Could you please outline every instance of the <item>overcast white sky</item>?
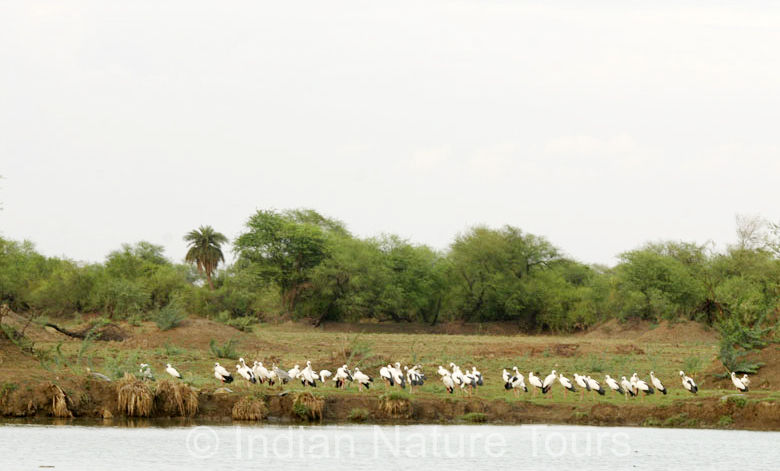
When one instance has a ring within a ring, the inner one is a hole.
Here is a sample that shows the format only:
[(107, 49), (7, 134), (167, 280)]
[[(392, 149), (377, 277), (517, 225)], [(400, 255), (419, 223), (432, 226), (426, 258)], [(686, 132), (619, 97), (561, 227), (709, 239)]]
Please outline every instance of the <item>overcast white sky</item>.
[(186, 251), (183, 234), (206, 223), (232, 238), (240, 232), (256, 209), (308, 207), (341, 220), (359, 237), (396, 233), (414, 242), (445, 249), (458, 232), (480, 222), (497, 228), (507, 223), (544, 237), (580, 262), (614, 264), (616, 255), (647, 242), (667, 239), (726, 244), (735, 240), (735, 213), (749, 213), (780, 221), (780, 6), (775, 2), (632, 2), (388, 1), (198, 2), (14, 1), (0, 0), (0, 201), (0, 233), (7, 238), (32, 240), (43, 254), (97, 262), (122, 244), (145, 240), (165, 246), (167, 257), (180, 262)]

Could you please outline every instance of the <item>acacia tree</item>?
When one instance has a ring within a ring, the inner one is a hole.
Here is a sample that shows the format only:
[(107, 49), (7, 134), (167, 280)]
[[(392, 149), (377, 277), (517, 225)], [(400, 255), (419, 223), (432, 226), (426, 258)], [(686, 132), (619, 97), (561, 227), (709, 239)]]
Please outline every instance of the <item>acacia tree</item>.
[(287, 315), (293, 315), (298, 301), (305, 290), (310, 287), (311, 271), (328, 257), (328, 237), (347, 232), (340, 223), (323, 217), (311, 210), (293, 210), (280, 213), (260, 210), (246, 221), (247, 231), (235, 239), (234, 250), (239, 254), (239, 263), (265, 282), (275, 283), (280, 289), (281, 299)]
[(190, 247), (185, 257), (185, 261), (189, 263), (195, 263), (199, 272), (205, 274), (210, 290), (214, 289), (212, 279), (212, 275), (216, 270), (220, 261), (224, 263), (224, 256), (221, 250), (221, 245), (228, 242), (227, 237), (220, 233), (215, 231), (211, 226), (202, 226), (197, 230), (193, 230), (184, 236), (184, 240), (188, 242)]

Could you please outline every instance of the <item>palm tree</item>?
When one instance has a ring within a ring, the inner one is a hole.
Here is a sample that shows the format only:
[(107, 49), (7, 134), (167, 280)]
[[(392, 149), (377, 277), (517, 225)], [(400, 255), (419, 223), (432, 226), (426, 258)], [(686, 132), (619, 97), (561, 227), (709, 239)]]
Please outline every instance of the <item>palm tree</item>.
[(193, 230), (184, 236), (184, 240), (188, 242), (190, 247), (185, 257), (185, 261), (189, 263), (196, 263), (199, 273), (205, 273), (210, 290), (214, 289), (211, 276), (215, 272), (220, 261), (224, 262), (224, 257), (220, 247), (223, 244), (228, 242), (227, 237), (220, 233), (215, 231), (211, 226), (202, 226), (197, 230)]

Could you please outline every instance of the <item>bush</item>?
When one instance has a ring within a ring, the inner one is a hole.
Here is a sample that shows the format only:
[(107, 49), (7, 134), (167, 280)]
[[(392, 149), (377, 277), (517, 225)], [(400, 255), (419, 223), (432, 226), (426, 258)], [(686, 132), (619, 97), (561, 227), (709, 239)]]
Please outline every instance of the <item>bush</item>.
[(235, 338), (231, 338), (231, 339), (221, 346), (217, 345), (215, 340), (211, 338), (209, 345), (212, 353), (219, 358), (223, 358), (236, 360), (240, 357), (236, 349), (238, 342)]
[(186, 318), (186, 314), (180, 303), (176, 298), (172, 302), (160, 309), (152, 316), (154, 321), (159, 329), (159, 330), (164, 331), (172, 329), (176, 327)]

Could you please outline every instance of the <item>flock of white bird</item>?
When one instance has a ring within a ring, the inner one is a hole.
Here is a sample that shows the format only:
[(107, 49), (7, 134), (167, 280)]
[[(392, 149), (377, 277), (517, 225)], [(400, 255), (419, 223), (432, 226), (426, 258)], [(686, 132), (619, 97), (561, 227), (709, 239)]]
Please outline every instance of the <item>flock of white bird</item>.
[[(250, 383), (285, 384), (294, 380), (300, 380), (303, 386), (316, 387), (318, 382), (323, 384), (330, 379), (337, 388), (347, 388), (350, 383), (355, 382), (359, 391), (364, 388), (369, 389), (374, 379), (356, 367), (351, 371), (346, 364), (338, 368), (335, 373), (324, 369), (316, 372), (310, 360), (302, 370), (298, 364), (289, 370), (280, 369), (274, 363), (269, 370), (261, 361), (255, 361), (251, 367), (241, 357), (236, 367), (236, 373)], [(581, 401), (588, 390), (603, 396), (607, 393), (599, 381), (588, 375), (573, 374), (574, 381), (553, 369), (544, 379), (533, 372), (528, 372), (528, 382), (531, 386), (534, 397), (539, 391), (546, 395), (557, 383), (563, 388), (564, 396), (579, 389)], [(665, 395), (668, 390), (652, 370), (649, 374), (650, 383), (644, 380), (635, 373), (628, 379), (624, 375), (619, 380), (606, 374), (603, 381), (609, 389), (628, 398), (653, 394), (656, 390)], [(437, 371), (447, 392), (452, 394), (457, 388), (469, 396), (484, 383), (482, 374), (473, 366), (464, 370), (454, 363), (450, 363), (450, 369), (439, 366)], [(389, 387), (397, 386), (405, 389), (408, 384), (411, 391), (416, 386), (422, 386), (427, 379), (419, 364), (409, 367), (396, 362), (379, 368), (379, 377)], [(506, 391), (512, 390), (517, 397), (521, 390), (527, 393), (528, 389), (524, 377), (515, 365), (510, 372), (503, 368), (502, 377)], [(750, 378), (745, 374), (741, 378), (731, 371), (731, 380), (736, 389), (742, 392), (749, 391)], [(233, 375), (224, 367), (215, 362), (214, 376), (224, 384), (233, 382)], [(693, 378), (680, 371), (681, 382), (684, 389), (695, 395), (699, 390)], [(141, 377), (154, 380), (149, 364), (141, 364)], [(182, 379), (181, 373), (168, 363), (164, 371), (175, 378)]]

